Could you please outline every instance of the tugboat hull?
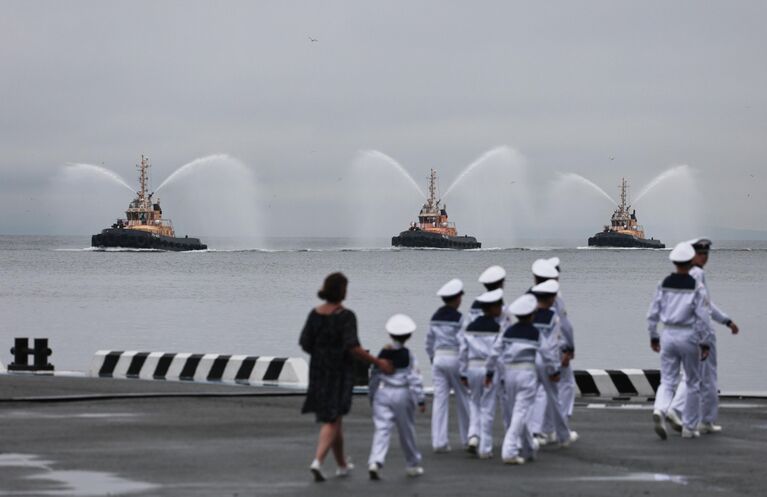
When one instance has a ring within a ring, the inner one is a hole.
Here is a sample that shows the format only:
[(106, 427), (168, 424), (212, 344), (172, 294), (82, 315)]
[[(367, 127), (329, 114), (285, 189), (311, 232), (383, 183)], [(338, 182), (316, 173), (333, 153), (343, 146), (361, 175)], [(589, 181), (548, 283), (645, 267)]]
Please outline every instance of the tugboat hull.
[(180, 251), (203, 250), (207, 249), (207, 245), (201, 243), (198, 238), (184, 238), (170, 237), (133, 229), (109, 228), (102, 230), (101, 234), (92, 235), (92, 246), (99, 248), (120, 248), (149, 249), (171, 251)]
[(588, 246), (599, 247), (630, 248), (644, 248), (661, 249), (666, 247), (660, 240), (651, 239), (645, 239), (636, 237), (632, 235), (607, 231), (596, 234), (588, 239)]
[(430, 248), (463, 249), (476, 249), (481, 248), (481, 243), (477, 241), (475, 237), (467, 236), (451, 236), (419, 230), (408, 230), (400, 233), (399, 235), (392, 238), (392, 246), (397, 247)]

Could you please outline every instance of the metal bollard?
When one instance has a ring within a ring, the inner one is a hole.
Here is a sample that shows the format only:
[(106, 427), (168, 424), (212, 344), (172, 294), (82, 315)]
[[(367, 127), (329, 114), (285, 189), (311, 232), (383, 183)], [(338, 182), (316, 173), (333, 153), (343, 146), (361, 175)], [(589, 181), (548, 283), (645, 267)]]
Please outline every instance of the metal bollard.
[(14, 347), (9, 350), (14, 357), (14, 361), (8, 366), (8, 370), (28, 370), (29, 366), (28, 361), (29, 348), (28, 343), (28, 338), (20, 338), (18, 337), (14, 339)]
[(34, 370), (43, 371), (53, 371), (54, 366), (48, 362), (48, 358), (52, 354), (52, 350), (48, 346), (48, 338), (36, 338), (34, 340), (34, 344), (33, 354), (34, 360), (33, 364)]
[[(34, 339), (34, 348), (29, 348), (29, 339), (18, 337), (14, 339), (14, 346), (10, 351), (14, 357), (14, 361), (7, 367), (8, 371), (54, 371), (54, 366), (48, 362), (48, 357), (53, 353), (48, 346), (48, 338)], [(29, 355), (33, 355), (33, 364), (29, 365)]]

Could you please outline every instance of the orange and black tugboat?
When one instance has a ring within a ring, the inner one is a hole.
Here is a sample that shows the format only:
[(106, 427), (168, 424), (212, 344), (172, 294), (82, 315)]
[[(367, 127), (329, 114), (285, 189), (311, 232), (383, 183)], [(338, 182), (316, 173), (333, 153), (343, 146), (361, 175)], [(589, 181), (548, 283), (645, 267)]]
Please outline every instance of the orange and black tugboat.
[(628, 185), (626, 179), (622, 178), (620, 189), (620, 203), (612, 215), (610, 225), (605, 225), (603, 231), (594, 235), (588, 239), (588, 245), (596, 247), (641, 248), (654, 248), (659, 249), (666, 248), (664, 244), (654, 238), (646, 239), (643, 228), (637, 223), (636, 210), (632, 210), (628, 202)]
[(140, 188), (135, 199), (131, 202), (126, 213), (126, 219), (120, 219), (110, 228), (105, 229), (98, 234), (92, 236), (92, 246), (99, 248), (128, 248), (179, 251), (202, 250), (207, 249), (207, 245), (201, 243), (198, 238), (176, 238), (170, 219), (162, 219), (162, 212), (159, 199), (152, 199), (154, 193), (148, 193), (147, 185), (148, 181), (149, 160), (142, 155), (140, 166), (138, 164)]
[(417, 223), (411, 223), (409, 229), (392, 238), (392, 246), (401, 247), (445, 248), (454, 249), (474, 249), (481, 248), (481, 243), (477, 241), (475, 237), (465, 235), (458, 236), (454, 223), (448, 221), (448, 216), (445, 205), (437, 198), (437, 179), (436, 172), (433, 168), (430, 173), (428, 188), (429, 195), (419, 214)]

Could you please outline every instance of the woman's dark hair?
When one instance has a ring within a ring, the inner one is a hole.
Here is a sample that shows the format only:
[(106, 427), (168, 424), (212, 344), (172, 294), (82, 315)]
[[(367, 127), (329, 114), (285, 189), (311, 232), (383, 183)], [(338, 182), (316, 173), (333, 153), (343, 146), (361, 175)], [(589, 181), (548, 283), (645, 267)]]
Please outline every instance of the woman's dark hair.
[(345, 299), (348, 282), (348, 280), (341, 272), (336, 272), (326, 276), (322, 289), (318, 291), (318, 297), (332, 303), (340, 303)]

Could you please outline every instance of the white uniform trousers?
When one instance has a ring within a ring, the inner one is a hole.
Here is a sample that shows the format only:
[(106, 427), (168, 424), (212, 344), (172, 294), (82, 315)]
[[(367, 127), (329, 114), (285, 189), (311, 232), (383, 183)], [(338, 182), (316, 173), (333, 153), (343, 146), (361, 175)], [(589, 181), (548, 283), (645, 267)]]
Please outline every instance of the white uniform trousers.
[(508, 407), (508, 403), (506, 400), (505, 377), (504, 369), (500, 366), (498, 371), (499, 383), (496, 390), (497, 396), (497, 402), (500, 406), (503, 419), (504, 429), (504, 433), (508, 430), (511, 420), (512, 414)]
[(476, 435), (480, 441), (478, 451), (480, 456), (492, 453), (493, 443), (493, 428), (496, 406), (496, 402), (499, 379), (495, 376), (489, 388), (484, 386), (486, 371), (485, 367), (471, 367), (467, 368), (467, 377), (469, 385), (469, 408), (470, 420), (468, 434), (469, 438)]
[(656, 395), (654, 409), (666, 414), (671, 406), (679, 380), (680, 368), (684, 370), (686, 387), (684, 405), (682, 412), (682, 420), (684, 427), (690, 430), (696, 430), (701, 419), (700, 396), (700, 374), (701, 366), (699, 345), (695, 342), (695, 333), (692, 328), (673, 328), (667, 327), (663, 332), (660, 340), (661, 382)]
[(505, 434), (502, 447), (502, 458), (507, 459), (519, 456), (527, 458), (534, 456), (532, 435), (528, 428), (529, 417), (532, 413), (536, 395), (538, 382), (537, 373), (533, 364), (511, 367), (507, 365), (504, 375), (505, 396), (508, 407), (512, 414), (510, 425)]
[(416, 446), (415, 425), (415, 413), (416, 403), (412, 393), (407, 387), (391, 387), (381, 386), (376, 393), (372, 407), (375, 430), (368, 464), (376, 463), (383, 466), (389, 446), (392, 428), (396, 425), (402, 450), (405, 456), (407, 467), (411, 467), (420, 465), (422, 457)]
[(536, 364), (540, 386), (536, 395), (534, 410), (534, 417), (529, 425), (530, 431), (534, 433), (555, 433), (560, 444), (570, 439), (570, 431), (568, 419), (563, 413), (560, 405), (558, 383), (552, 382), (542, 365)]
[[(706, 423), (715, 423), (718, 417), (719, 394), (718, 389), (717, 354), (715, 342), (711, 344), (708, 358), (700, 363), (700, 387), (701, 409), (701, 422)], [(687, 395), (686, 376), (682, 373), (680, 382), (672, 401), (671, 408), (679, 414), (683, 413), (685, 408), (685, 400)]]
[(462, 445), (466, 446), (468, 440), (469, 418), (469, 410), (468, 393), (460, 381), (458, 355), (442, 355), (438, 353), (434, 358), (432, 371), (433, 375), (432, 437), (432, 445), (435, 450), (449, 445), (448, 430), (448, 419), (450, 390), (454, 390), (455, 396), (460, 438)]
[(533, 433), (538, 434), (543, 434), (544, 417), (546, 413), (547, 397), (544, 389), (541, 383), (539, 382), (536, 390), (536, 394), (528, 425), (529, 430)]
[(576, 391), (576, 386), (573, 369), (570, 366), (560, 368), (560, 381), (558, 385), (560, 403), (563, 415), (569, 419), (572, 415)]

